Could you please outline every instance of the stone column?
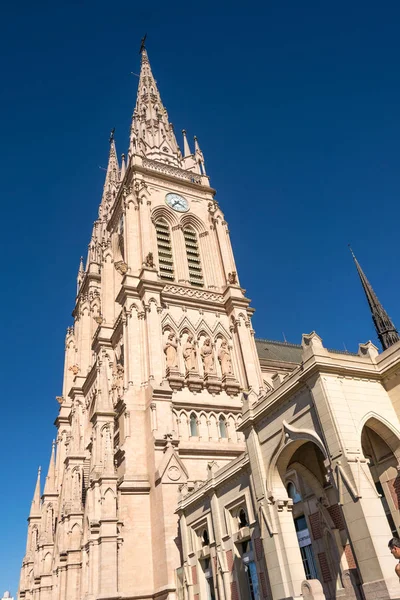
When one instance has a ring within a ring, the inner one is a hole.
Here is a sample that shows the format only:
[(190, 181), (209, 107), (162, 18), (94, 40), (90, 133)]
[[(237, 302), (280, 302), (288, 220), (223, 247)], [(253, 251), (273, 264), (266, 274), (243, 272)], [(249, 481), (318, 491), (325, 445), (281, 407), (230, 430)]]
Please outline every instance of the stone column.
[(235, 331), (237, 335), (236, 341), (239, 342), (243, 365), (247, 381), (242, 383), (246, 384), (253, 389), (257, 395), (262, 383), (262, 379), (259, 361), (255, 356), (254, 347), (254, 340), (251, 334), (251, 324), (249, 320), (234, 314), (235, 320)]
[(395, 564), (388, 548), (388, 542), (392, 536), (391, 531), (380, 498), (370, 475), (368, 465), (364, 457), (356, 456), (347, 459), (343, 457), (331, 466), (331, 478), (338, 491), (339, 501), (342, 507), (346, 525), (363, 582), (363, 589), (366, 600), (372, 600), (376, 598), (400, 598), (399, 580), (394, 572)]
[[(187, 530), (186, 517), (183, 511), (180, 514), (180, 531), (182, 543), (182, 551), (184, 567), (185, 571), (189, 571), (188, 562), (188, 555), (190, 550), (188, 542), (188, 534)], [(194, 596), (193, 591), (193, 585), (190, 583), (188, 583), (188, 600), (193, 600)]]
[[(219, 563), (218, 549), (220, 549), (220, 553), (223, 552), (222, 547), (222, 533), (221, 518), (218, 501), (215, 491), (213, 491), (210, 499), (211, 511), (211, 516), (213, 523), (213, 528), (215, 537), (216, 547), (217, 581), (220, 600), (226, 600), (229, 598), (230, 582), (230, 574), (228, 568), (223, 569), (222, 571), (218, 572), (218, 561)], [(215, 463), (209, 463), (209, 473), (212, 475), (218, 468)], [(220, 572), (222, 576), (220, 576)]]
[(125, 218), (125, 242), (126, 246), (125, 259), (130, 269), (132, 274), (137, 274), (141, 268), (142, 258), (141, 243), (139, 225), (139, 209), (137, 204), (135, 203), (133, 194), (129, 193), (125, 200), (126, 207)]
[(292, 513), (292, 501), (288, 497), (280, 499), (272, 497), (271, 493), (267, 494), (265, 486), (266, 477), (257, 432), (252, 428), (247, 435), (247, 447), (251, 466), (252, 478), (252, 485), (257, 505), (255, 511), (259, 517), (261, 535), (273, 600), (279, 600), (298, 597), (301, 595), (301, 585), (305, 575)]
[(125, 371), (127, 372), (128, 385), (132, 385), (138, 389), (143, 381), (142, 376), (142, 365), (143, 361), (142, 357), (141, 334), (141, 329), (142, 321), (139, 316), (138, 310), (134, 307), (132, 307), (127, 318), (127, 346)]

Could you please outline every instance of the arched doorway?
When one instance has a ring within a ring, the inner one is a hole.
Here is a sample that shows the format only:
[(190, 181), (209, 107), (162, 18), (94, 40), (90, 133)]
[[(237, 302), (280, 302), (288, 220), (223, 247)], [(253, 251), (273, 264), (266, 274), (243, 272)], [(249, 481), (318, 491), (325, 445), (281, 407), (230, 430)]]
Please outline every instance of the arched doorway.
[[(285, 472), (283, 477), (288, 496), (293, 500), (293, 517), (306, 579), (317, 579), (321, 582), (327, 600), (334, 600), (338, 597), (353, 598), (358, 594), (359, 577), (354, 563), (341, 509), (337, 500), (337, 490), (330, 482), (324, 462), (325, 458), (322, 451), (314, 442), (305, 440), (300, 445), (298, 439), (293, 445), (294, 451), (289, 460), (285, 460)], [(346, 580), (346, 587), (350, 581), (350, 587), (345, 588), (344, 571), (351, 571), (351, 578)]]
[(400, 533), (400, 475), (398, 471), (400, 446), (399, 440), (387, 426), (376, 418), (372, 417), (365, 424), (362, 430), (361, 438), (362, 450), (364, 455), (368, 460), (368, 465), (376, 490), (381, 497), (381, 502), (393, 536), (398, 537)]

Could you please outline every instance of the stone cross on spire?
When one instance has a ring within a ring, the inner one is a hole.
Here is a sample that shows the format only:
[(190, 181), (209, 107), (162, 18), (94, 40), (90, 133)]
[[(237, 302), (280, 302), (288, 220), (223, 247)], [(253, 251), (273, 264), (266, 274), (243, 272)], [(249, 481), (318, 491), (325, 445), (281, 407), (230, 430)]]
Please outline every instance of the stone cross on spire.
[(400, 339), (397, 329), (379, 301), (372, 287), (364, 273), (353, 252), (349, 244), (350, 250), (354, 260), (363, 288), (371, 311), (372, 317), (377, 334), (383, 349), (386, 350)]
[(132, 117), (129, 156), (135, 154), (179, 167), (181, 166), (181, 153), (177, 143), (172, 125), (169, 120), (167, 111), (162, 102), (150, 65), (145, 44), (145, 36), (142, 41), (140, 50), (141, 58), (141, 65), (136, 105)]

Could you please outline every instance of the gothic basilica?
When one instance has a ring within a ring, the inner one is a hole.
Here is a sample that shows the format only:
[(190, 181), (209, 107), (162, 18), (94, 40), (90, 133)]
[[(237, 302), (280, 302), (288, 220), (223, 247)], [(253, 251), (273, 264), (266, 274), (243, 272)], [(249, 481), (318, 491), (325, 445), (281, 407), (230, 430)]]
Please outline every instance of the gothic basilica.
[(24, 600), (278, 600), (300, 598), (374, 600), (400, 598), (400, 586), (387, 545), (391, 536), (400, 534), (400, 343), (398, 333), (376, 296), (355, 257), (355, 264), (368, 300), (382, 351), (370, 342), (361, 344), (357, 353), (329, 351), (315, 331), (303, 336), (301, 345), (255, 339), (251, 321), (252, 311), (241, 287), (226, 222), (207, 175), (204, 157), (196, 137), (192, 149), (184, 132), (181, 152), (152, 74), (146, 49), (142, 47), (138, 94), (132, 120), (128, 155), (119, 162), (112, 134), (105, 185), (86, 260), (80, 263), (73, 325), (66, 333), (63, 389), (58, 399), (57, 435), (42, 490), (39, 472), (29, 515), (26, 550), (22, 565), (18, 598)]

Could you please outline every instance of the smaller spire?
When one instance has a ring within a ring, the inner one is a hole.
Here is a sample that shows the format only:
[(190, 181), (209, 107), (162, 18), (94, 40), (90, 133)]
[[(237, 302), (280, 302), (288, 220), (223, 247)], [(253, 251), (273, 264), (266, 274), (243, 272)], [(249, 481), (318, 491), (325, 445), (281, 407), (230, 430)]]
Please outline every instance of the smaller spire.
[(31, 506), (29, 517), (40, 516), (40, 489), (41, 467), (39, 466), (38, 470), (37, 479), (35, 487), (34, 494)]
[(395, 326), (380, 302), (372, 287), (364, 273), (349, 243), (348, 246), (352, 255), (371, 311), (372, 317), (376, 332), (382, 346), (383, 350), (385, 350), (400, 340), (398, 332)]
[(183, 138), (184, 156), (185, 157), (191, 156), (192, 155), (187, 138), (185, 129), (182, 130)]
[(55, 476), (55, 439), (52, 442), (52, 450), (50, 460), (47, 477), (46, 478), (43, 495), (53, 494), (56, 493)]
[(81, 255), (80, 260), (80, 262), (78, 271), (77, 280), (77, 294), (78, 294), (83, 281), (85, 272), (84, 269), (83, 258)]
[(115, 132), (115, 128), (113, 128), (110, 133), (109, 142), (110, 145), (109, 150), (109, 155), (104, 186), (103, 190), (102, 203), (107, 202), (111, 202), (112, 198), (112, 192), (116, 192), (119, 182), (119, 175), (120, 171), (118, 161), (114, 136)]
[(197, 163), (198, 163), (200, 168), (201, 174), (206, 175), (205, 163), (203, 154), (200, 148), (197, 137), (198, 136), (194, 136), (195, 150), (195, 154)]
[(122, 182), (124, 178), (126, 170), (125, 154), (123, 153), (122, 152), (121, 158), (121, 162), (120, 177), (120, 181)]

